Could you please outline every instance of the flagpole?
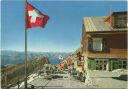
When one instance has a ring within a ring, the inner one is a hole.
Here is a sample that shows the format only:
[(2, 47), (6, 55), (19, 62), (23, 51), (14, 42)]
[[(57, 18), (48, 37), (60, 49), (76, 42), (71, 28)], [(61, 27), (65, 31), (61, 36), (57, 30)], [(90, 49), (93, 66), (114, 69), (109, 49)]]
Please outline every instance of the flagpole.
[(27, 56), (27, 34), (26, 21), (26, 17), (27, 19), (26, 15), (27, 11), (26, 10), (27, 10), (26, 5), (27, 7), (27, 0), (25, 0), (25, 75), (24, 85), (25, 89), (27, 89), (27, 61), (28, 57)]
[[(29, 5), (30, 7), (35, 8), (27, 3), (27, 0), (25, 0), (25, 5), (24, 6), (25, 6), (25, 29), (24, 30), (25, 30), (25, 59), (24, 62), (25, 62), (24, 67), (25, 67), (24, 88), (27, 89), (27, 60), (28, 60), (28, 53), (27, 53), (27, 27), (26, 27), (26, 22), (27, 22), (27, 15), (28, 13), (27, 12), (29, 11), (27, 10), (27, 5)], [(38, 13), (39, 14), (43, 15), (45, 20), (42, 22), (43, 23), (43, 25), (42, 24), (39, 24), (38, 26), (43, 26), (44, 27), (45, 24), (45, 25), (48, 19), (50, 18), (46, 15), (45, 16), (42, 13)], [(40, 17), (42, 20), (43, 18)], [(36, 13), (37, 14), (37, 13)]]

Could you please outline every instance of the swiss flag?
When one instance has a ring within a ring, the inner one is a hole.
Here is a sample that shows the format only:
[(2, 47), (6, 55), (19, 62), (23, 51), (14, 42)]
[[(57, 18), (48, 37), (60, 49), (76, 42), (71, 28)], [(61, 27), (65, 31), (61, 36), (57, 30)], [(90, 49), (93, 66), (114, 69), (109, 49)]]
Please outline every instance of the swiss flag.
[(26, 9), (26, 28), (39, 27), (44, 27), (47, 22), (49, 18), (49, 16), (42, 13), (37, 9), (33, 6), (27, 2)]

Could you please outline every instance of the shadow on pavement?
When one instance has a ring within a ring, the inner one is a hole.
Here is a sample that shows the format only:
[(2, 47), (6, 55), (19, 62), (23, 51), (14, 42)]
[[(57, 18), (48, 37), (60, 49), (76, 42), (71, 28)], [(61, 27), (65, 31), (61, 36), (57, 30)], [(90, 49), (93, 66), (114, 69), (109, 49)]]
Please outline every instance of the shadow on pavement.
[(111, 77), (114, 79), (118, 80), (127, 81), (128, 79), (128, 75), (121, 75), (118, 77)]

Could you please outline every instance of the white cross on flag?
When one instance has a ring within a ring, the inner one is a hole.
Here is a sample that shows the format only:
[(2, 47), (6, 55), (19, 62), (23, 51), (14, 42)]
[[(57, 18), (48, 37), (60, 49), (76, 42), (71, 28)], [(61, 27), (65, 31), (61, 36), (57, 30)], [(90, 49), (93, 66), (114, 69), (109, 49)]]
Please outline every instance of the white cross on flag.
[(27, 11), (26, 16), (26, 28), (38, 27), (41, 26), (39, 27), (44, 27), (47, 22), (49, 18), (49, 16), (47, 15), (45, 15), (42, 13), (37, 9), (33, 6), (27, 2), (26, 9), (26, 13)]

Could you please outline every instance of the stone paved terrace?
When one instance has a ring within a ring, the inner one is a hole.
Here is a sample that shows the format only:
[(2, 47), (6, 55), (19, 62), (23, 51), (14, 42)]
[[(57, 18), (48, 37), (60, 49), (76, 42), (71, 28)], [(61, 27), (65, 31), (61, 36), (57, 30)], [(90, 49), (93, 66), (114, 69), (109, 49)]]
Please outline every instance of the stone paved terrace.
[[(127, 79), (125, 75), (127, 75), (128, 70), (116, 70), (111, 72), (105, 71), (99, 71), (93, 70), (95, 71), (89, 71), (87, 77), (86, 82), (84, 83), (77, 80), (76, 80), (67, 74), (63, 75), (66, 76), (68, 76), (68, 78), (63, 78), (48, 80), (44, 79), (43, 76), (38, 76), (33, 79), (30, 81), (29, 82), (30, 85), (34, 85), (36, 89), (126, 89), (127, 87)], [(21, 88), (25, 87), (24, 86), (23, 84)], [(92, 77), (88, 78), (88, 75)], [(10, 88), (13, 89), (15, 88)]]
[(47, 80), (40, 77), (40, 78), (35, 79), (34, 81), (30, 82), (30, 84), (38, 86), (42, 87), (40, 86), (44, 86), (44, 88), (55, 88), (59, 89), (64, 88), (87, 88), (87, 86), (84, 86), (86, 85), (82, 82), (69, 78), (64, 78), (60, 79), (62, 78), (58, 79)]
[[(49, 80), (43, 78), (45, 77), (41, 76), (37, 76), (36, 78), (29, 82), (29, 87), (32, 85), (34, 85), (36, 89), (85, 89), (89, 87), (90, 86), (86, 86), (84, 82), (79, 82), (81, 81), (76, 80), (67, 74), (64, 74), (63, 76), (69, 76), (66, 78), (61, 78)], [(24, 87), (24, 85), (23, 85), (19, 88), (23, 89)], [(61, 76), (62, 76), (62, 74), (60, 74)]]
[(108, 71), (95, 71), (97, 70), (92, 71), (88, 71), (88, 76), (91, 76), (89, 77), (88, 77), (85, 83), (87, 84), (85, 85), (93, 85), (94, 87), (103, 88), (110, 88), (123, 89), (121, 88), (126, 89), (128, 85), (127, 81), (128, 77), (128, 70), (118, 69), (110, 72)]

